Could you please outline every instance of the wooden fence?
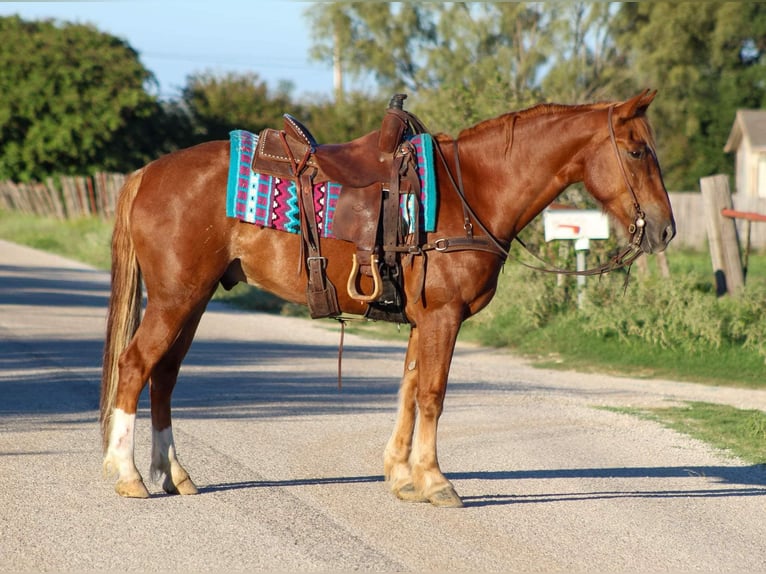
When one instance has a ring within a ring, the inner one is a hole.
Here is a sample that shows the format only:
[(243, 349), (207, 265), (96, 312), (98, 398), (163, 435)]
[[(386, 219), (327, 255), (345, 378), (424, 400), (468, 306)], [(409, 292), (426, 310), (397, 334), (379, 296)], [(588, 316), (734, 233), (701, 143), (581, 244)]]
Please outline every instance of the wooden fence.
[[(677, 235), (672, 242), (670, 249), (685, 248), (700, 250), (707, 249), (708, 242), (707, 227), (703, 200), (701, 192), (673, 192), (669, 194), (677, 226)], [(766, 213), (766, 198), (748, 197), (736, 193), (731, 195), (734, 210), (759, 213)], [(766, 225), (753, 225), (750, 230), (750, 245), (753, 249), (760, 250), (766, 249)], [(744, 236), (746, 225), (744, 220), (736, 220), (737, 231)]]
[(0, 182), (0, 208), (29, 214), (50, 216), (62, 219), (92, 216), (111, 218), (114, 214), (117, 196), (126, 176), (116, 173), (98, 173), (93, 176), (59, 176), (55, 178), (48, 178), (45, 182), (17, 183), (8, 181)]

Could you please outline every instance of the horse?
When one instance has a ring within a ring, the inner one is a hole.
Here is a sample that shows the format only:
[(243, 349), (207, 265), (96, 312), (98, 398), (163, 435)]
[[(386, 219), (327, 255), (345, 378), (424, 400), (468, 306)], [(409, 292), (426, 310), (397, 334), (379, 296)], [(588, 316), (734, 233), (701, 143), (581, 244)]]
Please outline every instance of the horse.
[[(383, 452), (383, 469), (388, 488), (401, 500), (429, 502), (438, 507), (460, 507), (463, 501), (441, 470), (437, 456), (437, 425), (444, 406), (449, 371), (458, 332), (464, 320), (482, 310), (493, 297), (512, 239), (571, 184), (581, 182), (629, 240), (633, 254), (662, 252), (675, 234), (675, 222), (655, 150), (654, 137), (646, 113), (657, 92), (646, 90), (627, 100), (574, 105), (544, 104), (494, 117), (462, 130), (456, 139), (440, 133), (432, 139), (442, 161), (435, 163), (439, 195), (435, 230), (424, 238), (432, 248), (415, 253), (402, 268), (405, 309), (411, 325), (399, 390), (396, 422)], [(226, 141), (211, 141), (163, 155), (128, 176), (118, 199), (112, 242), (111, 286), (104, 351), (100, 409), (105, 475), (116, 476), (115, 492), (124, 497), (148, 498), (149, 493), (134, 461), (134, 431), (139, 394), (149, 382), (152, 432), (151, 472), (167, 493), (194, 494), (199, 491), (178, 458), (171, 422), (171, 397), (180, 369), (206, 306), (220, 283), (227, 288), (243, 281), (292, 302), (306, 304), (306, 267), (300, 266), (301, 236), (241, 222), (225, 215), (225, 193), (230, 152)], [(351, 242), (336, 239), (321, 239), (328, 281), (344, 285), (355, 249)], [(447, 249), (453, 237), (465, 237), (471, 220), (478, 224), (478, 239), (485, 235), (504, 249)], [(343, 313), (361, 315), (367, 305), (339, 289), (338, 304)], [(148, 299), (142, 317), (142, 282)]]

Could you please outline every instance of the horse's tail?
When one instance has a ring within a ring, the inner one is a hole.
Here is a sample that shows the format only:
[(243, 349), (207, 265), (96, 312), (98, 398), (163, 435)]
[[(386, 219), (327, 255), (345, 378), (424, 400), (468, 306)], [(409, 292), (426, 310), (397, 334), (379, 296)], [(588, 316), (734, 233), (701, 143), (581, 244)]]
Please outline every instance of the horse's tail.
[(130, 215), (132, 206), (143, 178), (143, 168), (130, 175), (120, 191), (112, 239), (111, 292), (108, 309), (106, 334), (104, 351), (100, 403), (100, 419), (104, 451), (107, 448), (111, 426), (111, 420), (116, 398), (119, 372), (118, 365), (119, 357), (130, 342), (140, 323), (142, 298), (141, 273), (130, 231)]

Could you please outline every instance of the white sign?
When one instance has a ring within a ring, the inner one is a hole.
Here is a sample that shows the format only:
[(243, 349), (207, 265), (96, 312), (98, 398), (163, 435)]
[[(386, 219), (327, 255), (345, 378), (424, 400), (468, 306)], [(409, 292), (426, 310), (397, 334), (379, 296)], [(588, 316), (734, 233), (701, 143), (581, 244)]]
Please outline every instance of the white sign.
[(544, 232), (546, 241), (558, 240), (599, 239), (609, 239), (609, 219), (604, 213), (598, 210), (558, 209), (546, 209), (543, 213)]

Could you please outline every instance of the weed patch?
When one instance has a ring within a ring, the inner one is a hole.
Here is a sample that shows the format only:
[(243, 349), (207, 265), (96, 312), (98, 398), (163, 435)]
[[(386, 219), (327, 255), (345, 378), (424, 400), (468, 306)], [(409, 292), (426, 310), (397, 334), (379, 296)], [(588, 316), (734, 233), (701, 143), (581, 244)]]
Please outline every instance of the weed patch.
[(728, 406), (701, 402), (689, 402), (685, 406), (677, 407), (644, 409), (616, 408), (607, 408), (607, 410), (629, 414), (656, 421), (666, 427), (688, 435), (725, 451), (743, 460), (753, 464), (764, 464), (766, 460), (764, 449), (766, 442), (766, 414), (758, 410), (743, 410)]

